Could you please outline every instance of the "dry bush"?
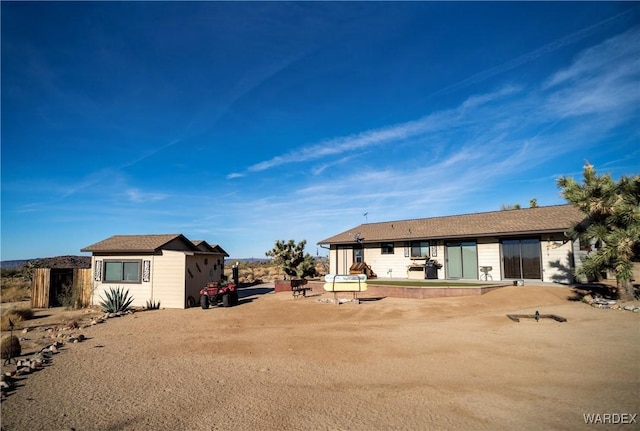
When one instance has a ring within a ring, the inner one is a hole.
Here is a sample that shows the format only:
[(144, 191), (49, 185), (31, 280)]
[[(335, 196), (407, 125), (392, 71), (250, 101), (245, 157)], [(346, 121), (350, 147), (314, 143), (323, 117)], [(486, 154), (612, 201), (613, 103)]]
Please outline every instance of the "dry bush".
[(18, 337), (14, 335), (12, 336), (7, 336), (3, 337), (1, 341), (0, 352), (0, 356), (2, 359), (13, 358), (17, 357), (21, 355), (21, 345)]
[[(254, 262), (240, 262), (238, 274), (240, 283), (250, 283), (259, 280), (264, 283), (268, 283), (283, 278), (283, 272), (279, 266), (269, 261), (258, 261)], [(319, 276), (324, 276), (328, 271), (328, 259), (318, 260), (316, 267)], [(231, 265), (225, 267), (224, 274), (231, 282), (233, 275)]]
[(10, 330), (10, 321), (12, 321), (15, 327), (19, 323), (28, 320), (32, 319), (34, 316), (33, 310), (30, 308), (12, 308), (3, 314), (0, 319), (0, 328), (2, 331), (6, 331)]
[(16, 302), (30, 299), (31, 282), (22, 278), (8, 277), (3, 277), (0, 279), (1, 287), (1, 302)]

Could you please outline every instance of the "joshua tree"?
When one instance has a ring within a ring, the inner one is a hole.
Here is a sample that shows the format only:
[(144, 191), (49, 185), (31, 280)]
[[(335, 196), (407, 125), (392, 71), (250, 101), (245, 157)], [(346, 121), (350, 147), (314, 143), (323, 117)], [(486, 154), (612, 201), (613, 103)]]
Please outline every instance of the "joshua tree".
[(315, 261), (313, 256), (308, 253), (304, 254), (304, 248), (306, 244), (306, 239), (296, 244), (292, 238), (287, 242), (279, 240), (276, 241), (273, 249), (265, 253), (267, 257), (272, 257), (274, 262), (282, 268), (286, 275), (292, 278), (301, 278), (316, 276)]
[(570, 238), (579, 240), (584, 244), (594, 245), (595, 250), (589, 253), (576, 273), (580, 275), (595, 277), (603, 271), (610, 270), (615, 273), (619, 298), (626, 300), (633, 300), (635, 295), (634, 288), (631, 282), (633, 275), (633, 263), (640, 261), (640, 174), (630, 177), (624, 176), (616, 183), (609, 174), (597, 175), (593, 166), (587, 163), (584, 168), (582, 185), (577, 183), (571, 178), (563, 177), (558, 179), (557, 183), (565, 199), (585, 213), (586, 219), (572, 227), (568, 232)]

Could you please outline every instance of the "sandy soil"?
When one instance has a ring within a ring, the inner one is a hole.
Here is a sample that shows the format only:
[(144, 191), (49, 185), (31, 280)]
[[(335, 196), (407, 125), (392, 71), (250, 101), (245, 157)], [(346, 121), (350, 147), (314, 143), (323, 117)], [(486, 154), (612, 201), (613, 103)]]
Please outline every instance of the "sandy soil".
[[(19, 387), (2, 402), (2, 430), (399, 430), (548, 430), (611, 429), (609, 425), (585, 425), (584, 414), (609, 413), (640, 413), (640, 313), (597, 309), (569, 300), (573, 290), (563, 287), (507, 287), (481, 296), (416, 300), (389, 298), (357, 304), (335, 305), (319, 301), (327, 295), (294, 299), (289, 293), (259, 294), (265, 289), (246, 289), (238, 307), (229, 308), (143, 311), (82, 330), (88, 340), (63, 347), (48, 366), (20, 380)], [(517, 324), (506, 317), (507, 313), (533, 313), (537, 310), (566, 317), (568, 322), (526, 319)], [(43, 334), (34, 330), (23, 336), (34, 338)], [(639, 429), (638, 423), (622, 429)]]

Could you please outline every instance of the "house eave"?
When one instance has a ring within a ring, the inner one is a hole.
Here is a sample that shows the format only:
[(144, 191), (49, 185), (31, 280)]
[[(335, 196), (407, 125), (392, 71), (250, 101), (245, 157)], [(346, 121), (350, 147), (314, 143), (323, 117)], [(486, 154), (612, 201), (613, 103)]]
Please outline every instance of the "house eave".
[(407, 241), (430, 240), (447, 240), (497, 237), (502, 238), (507, 237), (538, 236), (556, 234), (564, 234), (567, 228), (557, 228), (555, 229), (520, 231), (487, 232), (481, 233), (469, 233), (441, 236), (427, 236), (377, 238), (369, 240), (363, 239), (357, 242), (353, 240), (329, 242), (319, 242), (318, 245), (347, 245), (359, 243), (362, 244), (376, 244), (382, 242), (400, 242)]

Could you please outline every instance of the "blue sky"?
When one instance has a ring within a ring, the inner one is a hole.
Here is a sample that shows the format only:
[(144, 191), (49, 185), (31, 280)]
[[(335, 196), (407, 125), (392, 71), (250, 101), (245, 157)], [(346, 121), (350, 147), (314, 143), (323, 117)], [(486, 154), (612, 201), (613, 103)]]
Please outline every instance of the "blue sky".
[(640, 172), (640, 6), (632, 2), (449, 3), (237, 2), (2, 2), (1, 137), (1, 260), (80, 254), (80, 249), (115, 234), (180, 233), (220, 245), (233, 257), (263, 257), (277, 239), (307, 240), (307, 252), (327, 254), (316, 242), (362, 223), (498, 210), (503, 203), (527, 206), (532, 197), (541, 205), (563, 204), (555, 179), (564, 175), (580, 178), (585, 159), (615, 178)]

